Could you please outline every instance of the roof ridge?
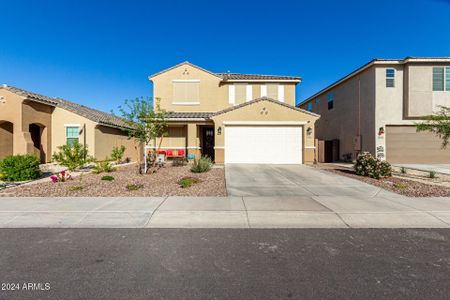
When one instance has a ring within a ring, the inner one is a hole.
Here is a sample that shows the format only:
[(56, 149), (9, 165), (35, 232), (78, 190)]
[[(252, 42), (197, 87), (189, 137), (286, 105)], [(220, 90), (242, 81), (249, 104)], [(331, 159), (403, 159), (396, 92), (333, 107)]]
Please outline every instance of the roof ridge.
[(4, 85), (0, 87), (0, 88), (4, 88), (20, 96), (30, 99), (30, 100), (61, 108), (74, 113), (78, 115), (100, 124), (110, 126), (112, 127), (127, 128), (129, 127), (123, 119), (111, 113), (109, 113), (93, 108), (80, 104), (58, 97), (51, 97), (36, 93), (32, 92), (19, 88), (12, 86)]
[(294, 106), (288, 104), (283, 102), (281, 102), (272, 98), (263, 96), (265, 97), (259, 97), (247, 102), (245, 102), (235, 106), (227, 108), (223, 110), (216, 112), (212, 117), (226, 113), (246, 106), (262, 101), (268, 101), (288, 108), (301, 112), (312, 115), (318, 117), (320, 117), (320, 115), (314, 113)]

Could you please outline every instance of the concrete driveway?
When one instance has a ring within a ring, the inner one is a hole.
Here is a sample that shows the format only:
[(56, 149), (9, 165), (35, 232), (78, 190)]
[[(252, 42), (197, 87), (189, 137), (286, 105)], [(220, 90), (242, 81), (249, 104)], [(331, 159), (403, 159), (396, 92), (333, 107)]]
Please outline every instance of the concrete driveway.
[(303, 165), (264, 165), (242, 164), (228, 164), (225, 168), (227, 191), (229, 196), (342, 196), (369, 197), (389, 195), (389, 196), (398, 197), (398, 195), (360, 181)]

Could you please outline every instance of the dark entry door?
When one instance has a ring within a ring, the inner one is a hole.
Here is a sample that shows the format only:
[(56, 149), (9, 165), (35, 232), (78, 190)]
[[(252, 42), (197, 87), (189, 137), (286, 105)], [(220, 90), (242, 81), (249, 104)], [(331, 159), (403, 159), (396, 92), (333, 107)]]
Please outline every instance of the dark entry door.
[(215, 157), (214, 146), (214, 128), (208, 127), (205, 128), (203, 128), (202, 135), (202, 141), (203, 139), (202, 146), (202, 155), (204, 155), (209, 156), (213, 161)]

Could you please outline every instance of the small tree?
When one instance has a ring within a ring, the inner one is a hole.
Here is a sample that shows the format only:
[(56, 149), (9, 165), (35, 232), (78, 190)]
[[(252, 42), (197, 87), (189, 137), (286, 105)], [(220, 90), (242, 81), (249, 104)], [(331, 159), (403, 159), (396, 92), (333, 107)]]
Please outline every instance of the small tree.
[(443, 141), (441, 146), (444, 150), (448, 146), (450, 137), (450, 107), (439, 106), (440, 110), (437, 114), (431, 115), (423, 117), (424, 123), (416, 123), (416, 129), (418, 132), (422, 131), (426, 131), (431, 132), (438, 136)]
[(94, 161), (94, 158), (88, 155), (88, 150), (86, 145), (81, 145), (77, 140), (71, 145), (63, 145), (58, 147), (59, 151), (53, 154), (52, 159), (62, 165), (67, 167), (70, 171), (74, 171), (75, 169), (83, 167), (87, 163)]
[[(150, 152), (151, 170), (152, 173), (156, 171), (156, 157), (162, 143), (164, 137), (168, 135), (167, 113), (163, 110), (160, 110), (159, 101), (156, 102), (154, 108), (152, 99), (150, 98), (145, 99), (143, 97), (132, 100), (125, 100), (125, 107), (118, 106), (119, 111), (124, 121), (128, 126), (127, 130), (130, 138), (134, 138), (142, 145), (150, 145), (153, 141), (155, 148)], [(141, 159), (139, 155), (139, 170), (141, 170)], [(147, 166), (145, 161), (144, 173), (147, 173)]]
[(112, 150), (111, 157), (112, 160), (116, 161), (116, 163), (120, 163), (122, 160), (125, 150), (126, 149), (124, 145), (122, 145), (119, 147), (114, 146)]

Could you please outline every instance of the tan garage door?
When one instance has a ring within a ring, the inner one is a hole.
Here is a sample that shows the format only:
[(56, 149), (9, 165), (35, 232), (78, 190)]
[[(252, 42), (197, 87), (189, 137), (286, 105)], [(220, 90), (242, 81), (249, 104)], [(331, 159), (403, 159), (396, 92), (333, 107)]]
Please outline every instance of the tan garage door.
[(441, 149), (441, 140), (432, 133), (424, 132), (416, 132), (415, 126), (386, 126), (386, 160), (391, 163), (450, 163), (450, 146), (446, 149)]

